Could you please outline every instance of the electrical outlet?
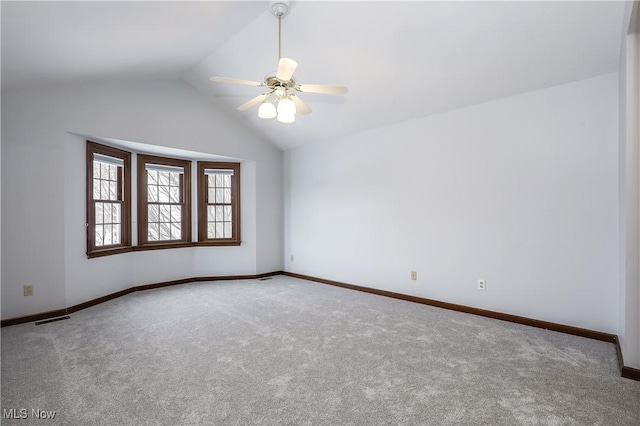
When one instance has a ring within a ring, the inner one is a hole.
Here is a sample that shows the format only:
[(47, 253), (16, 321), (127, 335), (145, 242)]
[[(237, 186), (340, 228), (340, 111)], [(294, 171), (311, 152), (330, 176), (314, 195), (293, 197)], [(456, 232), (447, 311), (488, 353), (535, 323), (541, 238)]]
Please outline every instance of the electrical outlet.
[(415, 271), (411, 271), (411, 280), (417, 280), (417, 272)]
[(293, 262), (294, 260), (294, 255), (290, 255), (290, 261)]
[(23, 288), (24, 296), (32, 296), (33, 294), (33, 285), (25, 285)]
[(486, 289), (486, 281), (484, 279), (480, 279), (479, 281), (478, 279), (478, 290), (483, 291), (487, 290)]

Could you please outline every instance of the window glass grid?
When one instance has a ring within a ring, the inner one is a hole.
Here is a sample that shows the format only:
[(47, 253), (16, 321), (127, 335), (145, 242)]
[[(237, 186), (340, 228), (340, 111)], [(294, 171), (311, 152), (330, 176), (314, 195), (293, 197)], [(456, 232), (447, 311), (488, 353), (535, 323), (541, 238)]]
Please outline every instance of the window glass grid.
[(121, 227), (121, 204), (119, 203), (95, 202), (95, 242), (96, 246), (107, 246), (121, 243), (121, 237), (120, 233)]
[(122, 169), (119, 165), (93, 160), (93, 182), (94, 218), (94, 243), (96, 247), (100, 247), (121, 244), (122, 205), (120, 183)]
[(147, 207), (148, 211), (147, 230), (147, 241), (165, 241), (178, 240), (182, 239), (182, 184), (181, 173), (177, 172), (153, 170), (146, 170), (147, 176)]
[(119, 200), (120, 191), (119, 190), (119, 177), (121, 172), (118, 166), (94, 160), (93, 163), (93, 200), (110, 201)]
[(233, 225), (231, 181), (231, 175), (225, 174), (207, 174), (207, 238), (211, 239), (232, 238), (233, 230)]

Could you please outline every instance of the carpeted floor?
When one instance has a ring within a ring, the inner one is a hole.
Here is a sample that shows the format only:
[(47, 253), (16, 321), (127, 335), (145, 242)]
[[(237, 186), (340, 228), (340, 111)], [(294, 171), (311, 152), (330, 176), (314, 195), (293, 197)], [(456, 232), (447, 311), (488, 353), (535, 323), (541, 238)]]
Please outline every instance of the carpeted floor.
[[(27, 420), (3, 419), (2, 424), (117, 425), (307, 425), (372, 425), (389, 424), (420, 425), (640, 425), (640, 382), (619, 378), (615, 348), (611, 344), (286, 277), (275, 277), (271, 280), (198, 283), (136, 293), (72, 314), (71, 319), (37, 326), (32, 323), (2, 328), (2, 406), (4, 417), (26, 413)], [(54, 420), (34, 419), (32, 410), (56, 411)]]

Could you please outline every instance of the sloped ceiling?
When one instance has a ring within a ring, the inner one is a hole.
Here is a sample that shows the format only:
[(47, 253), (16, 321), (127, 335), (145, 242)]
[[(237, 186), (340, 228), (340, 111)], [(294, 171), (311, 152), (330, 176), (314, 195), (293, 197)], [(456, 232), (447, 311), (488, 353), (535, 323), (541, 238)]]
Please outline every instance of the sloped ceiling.
[(299, 83), (335, 84), (347, 86), (350, 92), (345, 97), (304, 93), (299, 96), (314, 110), (310, 116), (299, 116), (293, 125), (257, 118), (257, 108), (241, 113), (234, 108), (261, 92), (260, 88), (209, 82), (213, 75), (260, 81), (277, 66), (277, 20), (269, 11), (270, 2), (226, 1), (197, 2), (2, 2), (2, 90), (84, 82), (181, 78), (234, 115), (240, 125), (248, 126), (283, 150), (319, 140), (333, 140), (352, 133), (530, 91), (617, 71), (625, 3), (621, 1), (597, 2), (433, 2), (305, 1), (291, 2), (290, 14), (283, 19), (282, 55), (293, 58), (300, 64), (294, 76)]

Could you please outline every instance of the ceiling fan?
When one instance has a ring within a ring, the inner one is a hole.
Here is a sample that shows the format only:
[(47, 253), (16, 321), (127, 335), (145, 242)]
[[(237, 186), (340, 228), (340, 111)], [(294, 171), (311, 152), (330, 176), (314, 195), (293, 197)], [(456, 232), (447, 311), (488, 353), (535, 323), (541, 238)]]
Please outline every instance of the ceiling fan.
[(278, 19), (278, 67), (275, 74), (266, 76), (264, 82), (260, 82), (224, 77), (211, 77), (210, 80), (214, 82), (240, 84), (265, 88), (266, 91), (236, 108), (242, 112), (260, 103), (258, 117), (267, 119), (274, 118), (283, 123), (294, 123), (296, 112), (306, 116), (312, 112), (310, 107), (297, 96), (298, 92), (316, 93), (338, 95), (347, 93), (348, 88), (341, 86), (310, 84), (298, 84), (293, 76), (298, 64), (292, 59), (281, 56), (281, 25), (282, 19), (289, 11), (289, 3), (277, 2), (271, 5), (270, 10)]

